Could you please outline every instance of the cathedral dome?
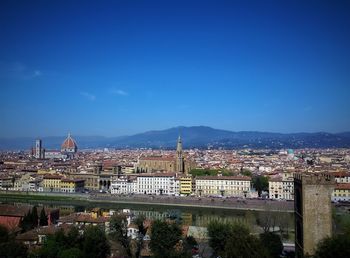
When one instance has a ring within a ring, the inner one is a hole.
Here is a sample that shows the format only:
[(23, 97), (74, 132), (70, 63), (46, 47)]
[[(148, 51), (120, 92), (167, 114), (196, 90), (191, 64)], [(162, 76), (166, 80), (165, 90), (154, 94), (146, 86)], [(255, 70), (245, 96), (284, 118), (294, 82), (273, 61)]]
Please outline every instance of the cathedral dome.
[(61, 146), (61, 151), (64, 152), (76, 152), (77, 150), (77, 145), (75, 141), (71, 136), (69, 133), (68, 136), (64, 141)]

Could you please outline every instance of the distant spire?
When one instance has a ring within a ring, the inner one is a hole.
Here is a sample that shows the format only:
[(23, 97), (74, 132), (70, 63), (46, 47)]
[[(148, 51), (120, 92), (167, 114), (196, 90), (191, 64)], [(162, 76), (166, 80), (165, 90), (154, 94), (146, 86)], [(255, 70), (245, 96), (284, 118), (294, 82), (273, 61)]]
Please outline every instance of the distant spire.
[(182, 152), (182, 142), (181, 135), (179, 135), (177, 143), (177, 152)]

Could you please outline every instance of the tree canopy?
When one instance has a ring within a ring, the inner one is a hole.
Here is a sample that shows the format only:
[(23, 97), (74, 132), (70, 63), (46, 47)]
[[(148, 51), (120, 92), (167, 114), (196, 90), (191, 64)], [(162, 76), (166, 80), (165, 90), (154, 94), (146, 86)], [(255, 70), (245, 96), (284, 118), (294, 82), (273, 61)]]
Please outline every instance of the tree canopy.
[(319, 243), (316, 251), (314, 257), (317, 258), (341, 257), (350, 257), (350, 234), (348, 230), (343, 234), (339, 234), (331, 237), (326, 238)]
[(225, 223), (215, 221), (211, 221), (208, 226), (209, 241), (209, 245), (213, 248), (215, 254), (225, 258), (238, 257), (244, 258), (257, 257), (265, 258), (269, 257), (268, 253), (266, 249), (262, 244), (259, 238), (250, 234), (249, 229), (245, 226), (241, 224)]
[(233, 174), (231, 172), (226, 170), (210, 169), (192, 169), (190, 172), (191, 175), (196, 176), (218, 176), (216, 175), (221, 174), (225, 176), (229, 176)]
[(111, 217), (110, 222), (110, 227), (111, 231), (110, 235), (112, 238), (113, 239), (120, 242), (124, 248), (129, 249), (129, 240), (127, 236), (127, 226), (128, 224), (126, 216), (122, 214), (115, 214)]
[(14, 238), (9, 233), (6, 227), (0, 225), (0, 257), (12, 258), (21, 257), (26, 257), (27, 255), (27, 248), (23, 244), (15, 242)]
[(279, 235), (276, 234), (271, 232), (265, 232), (267, 233), (260, 234), (260, 239), (262, 243), (267, 249), (268, 252), (272, 258), (279, 258), (283, 250), (283, 244)]
[(95, 257), (104, 258), (108, 256), (110, 252), (110, 248), (104, 231), (100, 227), (96, 226), (90, 226), (86, 227), (82, 236), (80, 235), (78, 230), (74, 227), (66, 234), (61, 230), (57, 231), (54, 235), (48, 236), (42, 247), (38, 250), (36, 250), (32, 253), (31, 253), (30, 257), (51, 258), (65, 258), (67, 257), (72, 258)]
[(39, 221), (39, 225), (42, 226), (47, 226), (48, 224), (48, 217), (45, 212), (44, 207), (43, 207), (40, 213)]
[(85, 229), (84, 234), (83, 251), (84, 257), (95, 257), (102, 258), (107, 257), (110, 253), (110, 247), (108, 242), (106, 236), (105, 232), (99, 227), (97, 226), (89, 226)]
[(181, 228), (177, 224), (173, 223), (168, 223), (164, 221), (157, 220), (152, 224), (151, 235), (151, 239), (150, 246), (155, 258), (170, 257), (177, 257), (176, 253), (175, 246), (181, 239)]
[(252, 181), (253, 185), (253, 186), (258, 192), (258, 196), (261, 197), (262, 190), (263, 191), (267, 191), (268, 189), (268, 178), (263, 176), (255, 176)]
[(39, 219), (36, 206), (35, 206), (31, 209), (33, 210), (28, 210), (27, 214), (22, 218), (19, 224), (19, 227), (22, 228), (23, 231), (27, 231), (34, 228), (38, 226), (39, 220)]

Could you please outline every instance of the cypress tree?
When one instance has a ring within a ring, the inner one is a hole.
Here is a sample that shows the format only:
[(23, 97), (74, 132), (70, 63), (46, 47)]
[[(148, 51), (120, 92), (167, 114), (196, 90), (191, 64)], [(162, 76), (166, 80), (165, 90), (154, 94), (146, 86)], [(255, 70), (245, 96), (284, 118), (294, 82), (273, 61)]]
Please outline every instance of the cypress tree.
[(47, 226), (48, 224), (48, 218), (45, 212), (44, 207), (43, 207), (40, 214), (39, 225), (42, 226)]
[(35, 205), (32, 209), (31, 220), (31, 228), (34, 228), (38, 226), (39, 217), (38, 216), (37, 208)]
[(21, 220), (19, 224), (23, 231), (27, 231), (27, 230), (31, 229), (32, 223), (31, 217), (32, 218), (31, 214), (31, 210), (28, 210), (28, 211)]

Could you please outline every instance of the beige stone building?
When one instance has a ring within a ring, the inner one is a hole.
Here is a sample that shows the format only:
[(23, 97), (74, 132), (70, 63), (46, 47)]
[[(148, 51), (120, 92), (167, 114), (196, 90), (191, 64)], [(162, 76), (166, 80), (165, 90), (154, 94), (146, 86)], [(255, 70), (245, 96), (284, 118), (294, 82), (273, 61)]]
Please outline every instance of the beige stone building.
[(70, 176), (75, 179), (83, 179), (85, 182), (85, 188), (91, 191), (109, 191), (113, 178), (118, 175), (118, 169), (117, 167), (107, 168), (102, 166), (102, 164), (94, 164), (88, 171), (71, 173)]
[(136, 173), (150, 173), (162, 171), (169, 172), (176, 172), (183, 173), (187, 174), (190, 170), (194, 168), (195, 166), (194, 162), (186, 158), (183, 152), (182, 143), (181, 137), (179, 137), (177, 143), (176, 156), (148, 156), (140, 157), (138, 163), (136, 167)]
[(228, 196), (247, 197), (250, 195), (251, 189), (251, 178), (244, 176), (202, 176), (200, 177), (196, 177), (195, 181), (196, 193), (199, 196)]
[(269, 199), (286, 200), (294, 200), (294, 180), (293, 176), (290, 176), (290, 173), (283, 173), (282, 177), (273, 178), (269, 180)]

